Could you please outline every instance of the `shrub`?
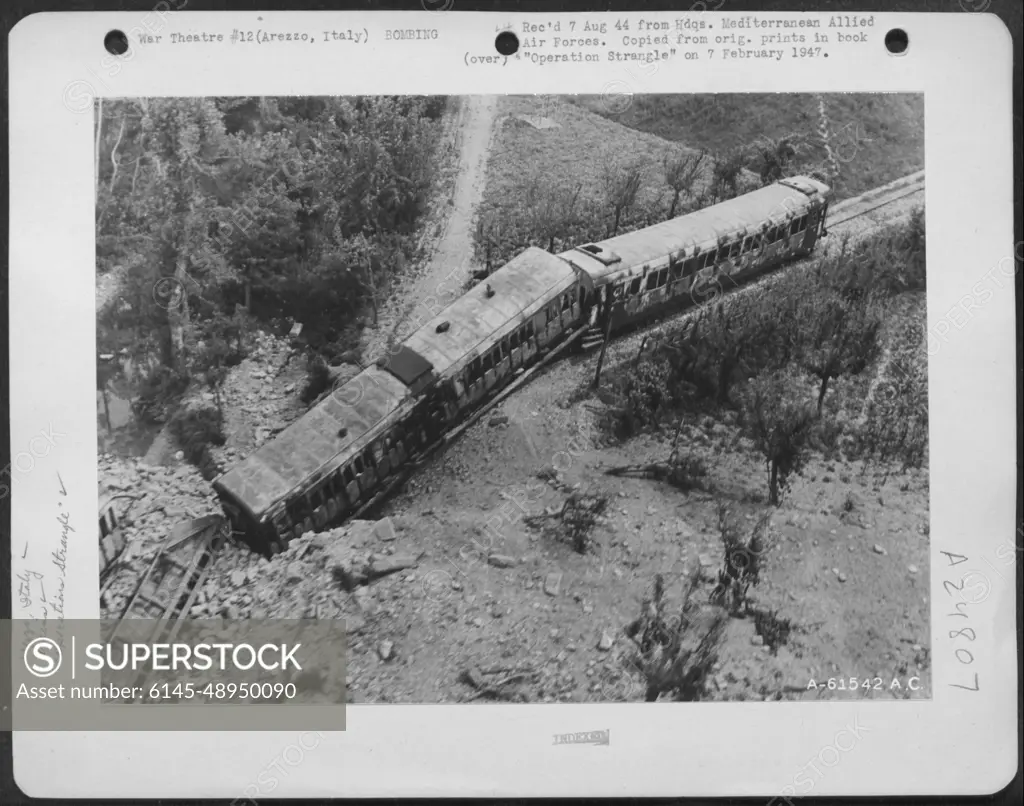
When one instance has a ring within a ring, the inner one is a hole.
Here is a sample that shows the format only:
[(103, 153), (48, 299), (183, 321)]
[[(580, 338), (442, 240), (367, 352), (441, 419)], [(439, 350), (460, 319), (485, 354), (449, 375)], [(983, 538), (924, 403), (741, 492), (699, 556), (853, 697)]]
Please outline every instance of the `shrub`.
[(190, 378), (188, 374), (163, 365), (158, 365), (148, 372), (141, 383), (136, 397), (133, 401), (132, 406), (135, 416), (142, 422), (152, 425), (166, 423), (169, 411), (188, 387)]
[(771, 510), (766, 511), (757, 521), (748, 536), (744, 538), (731, 510), (724, 503), (720, 503), (717, 509), (720, 535), (724, 550), (723, 568), (719, 571), (717, 585), (710, 597), (712, 602), (727, 606), (733, 614), (738, 614), (745, 607), (749, 588), (759, 583), (764, 557), (769, 548), (768, 539), (771, 521)]
[[(575, 492), (568, 497), (561, 509), (553, 513), (546, 513), (524, 516), (524, 523), (528, 526), (543, 529), (550, 537), (570, 543), (575, 551), (584, 555), (593, 544), (592, 533), (602, 518), (608, 505), (608, 497), (601, 495), (587, 495)], [(552, 477), (544, 470), (537, 474), (540, 479), (551, 481)]]
[(772, 655), (777, 655), (779, 647), (787, 642), (793, 627), (791, 620), (787, 618), (780, 618), (777, 610), (770, 610), (756, 613), (754, 619), (756, 633), (762, 637), (764, 644), (768, 646)]
[(180, 410), (170, 419), (169, 426), (172, 436), (185, 455), (186, 460), (200, 469), (207, 479), (215, 475), (218, 469), (209, 451), (211, 445), (222, 446), (226, 442), (221, 414), (217, 407), (203, 406), (196, 406)]
[(653, 703), (666, 693), (678, 701), (696, 701), (706, 698), (707, 681), (716, 662), (723, 639), (727, 615), (720, 607), (703, 608), (692, 600), (698, 585), (699, 573), (698, 567), (690, 575), (685, 584), (677, 616), (670, 616), (664, 597), (664, 583), (661, 574), (655, 575), (653, 597), (642, 602), (640, 616), (625, 628), (626, 635), (636, 644), (637, 651), (634, 663), (646, 681), (645, 701)]
[(907, 222), (890, 227), (878, 236), (861, 242), (829, 263), (827, 273), (835, 286), (841, 288), (849, 296), (864, 296), (870, 293), (892, 296), (907, 291), (926, 290), (925, 249), (925, 221), (923, 208), (915, 208)]
[(744, 430), (765, 458), (769, 479), (769, 502), (776, 507), (780, 504), (782, 493), (788, 488), (792, 475), (799, 472), (808, 458), (809, 438), (816, 420), (813, 410), (796, 396), (797, 385), (792, 377), (782, 373), (766, 374), (754, 378), (744, 390), (742, 420)]
[(308, 358), (306, 379), (300, 397), (303, 403), (310, 404), (316, 400), (330, 387), (331, 381), (330, 369), (324, 358), (319, 355), (315, 355)]
[(617, 434), (623, 438), (634, 435), (644, 428), (658, 425), (663, 410), (672, 402), (673, 396), (669, 386), (670, 364), (664, 359), (640, 362), (629, 369), (620, 385), (622, 394), (625, 399), (624, 404), (617, 417), (616, 428)]

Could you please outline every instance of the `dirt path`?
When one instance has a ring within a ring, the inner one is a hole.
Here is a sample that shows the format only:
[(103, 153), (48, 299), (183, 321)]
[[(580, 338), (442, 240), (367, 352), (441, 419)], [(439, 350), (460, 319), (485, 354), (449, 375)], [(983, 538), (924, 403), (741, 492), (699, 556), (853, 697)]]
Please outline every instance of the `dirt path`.
[(447, 203), (447, 210), (440, 211), (434, 248), (427, 258), (388, 300), (380, 310), (378, 327), (364, 333), (364, 359), (368, 363), (376, 360), (389, 344), (406, 337), (421, 323), (459, 296), (475, 265), (473, 243), (476, 209), (483, 196), (486, 172), (498, 102), (495, 96), (468, 96), (460, 99), (460, 106), (452, 126), (457, 154), (456, 177), (452, 197), (439, 199), (441, 205)]

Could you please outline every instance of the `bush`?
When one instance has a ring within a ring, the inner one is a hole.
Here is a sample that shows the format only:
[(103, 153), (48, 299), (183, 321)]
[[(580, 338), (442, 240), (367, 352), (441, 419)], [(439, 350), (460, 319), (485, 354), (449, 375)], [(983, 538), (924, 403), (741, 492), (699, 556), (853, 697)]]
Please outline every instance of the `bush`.
[(677, 616), (669, 615), (664, 597), (664, 584), (661, 574), (655, 575), (653, 597), (642, 602), (640, 616), (625, 628), (626, 635), (636, 644), (637, 652), (634, 661), (646, 682), (645, 701), (654, 702), (666, 693), (678, 701), (698, 701), (706, 698), (708, 679), (717, 660), (728, 616), (720, 607), (704, 608), (692, 601), (699, 579), (699, 567), (691, 573), (685, 585)]
[(625, 400), (617, 418), (616, 431), (619, 438), (626, 438), (649, 426), (655, 426), (659, 423), (662, 412), (674, 399), (669, 386), (670, 376), (670, 365), (666, 359), (639, 362), (629, 369), (620, 385), (620, 391)]
[(205, 406), (196, 406), (180, 410), (170, 419), (169, 428), (174, 439), (185, 455), (186, 460), (200, 469), (206, 478), (211, 478), (217, 474), (218, 469), (209, 451), (210, 445), (223, 446), (226, 441), (221, 414), (217, 407)]
[(723, 566), (718, 575), (718, 582), (710, 598), (713, 603), (727, 606), (732, 613), (739, 614), (747, 602), (747, 594), (750, 587), (758, 584), (766, 553), (769, 549), (769, 538), (771, 523), (771, 510), (765, 511), (755, 524), (749, 535), (745, 538), (730, 508), (721, 502), (718, 507), (719, 530), (724, 552)]
[(330, 387), (331, 381), (330, 369), (324, 358), (319, 355), (314, 355), (308, 359), (306, 380), (300, 397), (303, 403), (310, 404), (316, 400)]
[(849, 297), (861, 297), (871, 294), (891, 296), (908, 291), (921, 291), (926, 289), (925, 217), (923, 207), (914, 209), (907, 223), (891, 226), (877, 237), (860, 242), (850, 250), (827, 262), (823, 269), (828, 282)]
[(189, 386), (190, 378), (188, 374), (163, 365), (157, 365), (145, 376), (140, 385), (137, 396), (132, 403), (133, 412), (140, 421), (152, 425), (162, 424), (166, 422), (170, 410)]
[(743, 400), (742, 425), (748, 436), (765, 458), (769, 476), (769, 503), (778, 507), (782, 495), (788, 488), (792, 476), (801, 470), (808, 457), (809, 441), (816, 418), (811, 408), (797, 395), (798, 385), (792, 376), (780, 373), (761, 375), (752, 380), (744, 391)]

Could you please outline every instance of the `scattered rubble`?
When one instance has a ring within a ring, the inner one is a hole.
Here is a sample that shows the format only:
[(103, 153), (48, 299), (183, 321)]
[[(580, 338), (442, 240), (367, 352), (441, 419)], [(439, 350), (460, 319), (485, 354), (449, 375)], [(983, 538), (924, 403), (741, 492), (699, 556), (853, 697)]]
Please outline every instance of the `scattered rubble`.
[[(118, 561), (119, 568), (113, 570), (101, 601), (101, 618), (119, 618), (130, 596), (161, 546), (170, 536), (173, 529), (183, 521), (222, 512), (215, 493), (197, 469), (187, 463), (171, 467), (148, 465), (140, 460), (119, 458), (102, 453), (98, 459), (98, 475), (101, 480), (99, 498), (111, 496), (125, 542), (125, 548)], [(240, 586), (231, 584), (232, 589)]]

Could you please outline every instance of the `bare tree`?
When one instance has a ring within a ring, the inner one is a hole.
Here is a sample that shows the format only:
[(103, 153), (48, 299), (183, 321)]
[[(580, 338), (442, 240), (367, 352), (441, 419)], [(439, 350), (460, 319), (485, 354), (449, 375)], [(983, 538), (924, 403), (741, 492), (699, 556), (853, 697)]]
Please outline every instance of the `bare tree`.
[(663, 161), (663, 170), (666, 183), (673, 191), (672, 197), (667, 218), (671, 219), (675, 216), (680, 198), (684, 195), (689, 196), (707, 158), (707, 149), (698, 152), (680, 149), (666, 155)]
[(769, 479), (769, 501), (774, 507), (781, 503), (781, 494), (788, 486), (792, 475), (798, 473), (807, 460), (809, 438), (816, 418), (809, 406), (793, 398), (797, 380), (783, 373), (773, 374), (764, 373), (751, 380), (743, 397), (743, 421), (746, 434), (765, 458)]
[(817, 408), (820, 417), (829, 382), (843, 375), (854, 375), (862, 372), (877, 354), (882, 320), (873, 306), (864, 301), (848, 301), (836, 295), (808, 299), (802, 319), (810, 329), (810, 338), (801, 360), (801, 366), (820, 380)]
[(775, 139), (765, 137), (754, 146), (757, 152), (760, 164), (760, 179), (763, 185), (772, 184), (785, 176), (790, 165), (797, 155), (797, 151), (794, 143), (790, 137)]
[(474, 279), (482, 279), (492, 273), (494, 269), (495, 255), (500, 248), (503, 231), (501, 215), (493, 209), (485, 212), (478, 216), (477, 223), (477, 242), (483, 246), (485, 266), (484, 272), (478, 272), (474, 275)]
[(636, 202), (644, 177), (644, 167), (642, 162), (636, 161), (620, 168), (609, 162), (605, 163), (603, 170), (603, 180), (606, 202), (613, 211), (614, 217), (611, 229), (610, 236), (617, 234), (622, 215), (630, 210)]
[(713, 202), (721, 201), (735, 197), (738, 193), (739, 180), (744, 170), (744, 156), (742, 151), (735, 150), (716, 159), (712, 169), (711, 197)]

